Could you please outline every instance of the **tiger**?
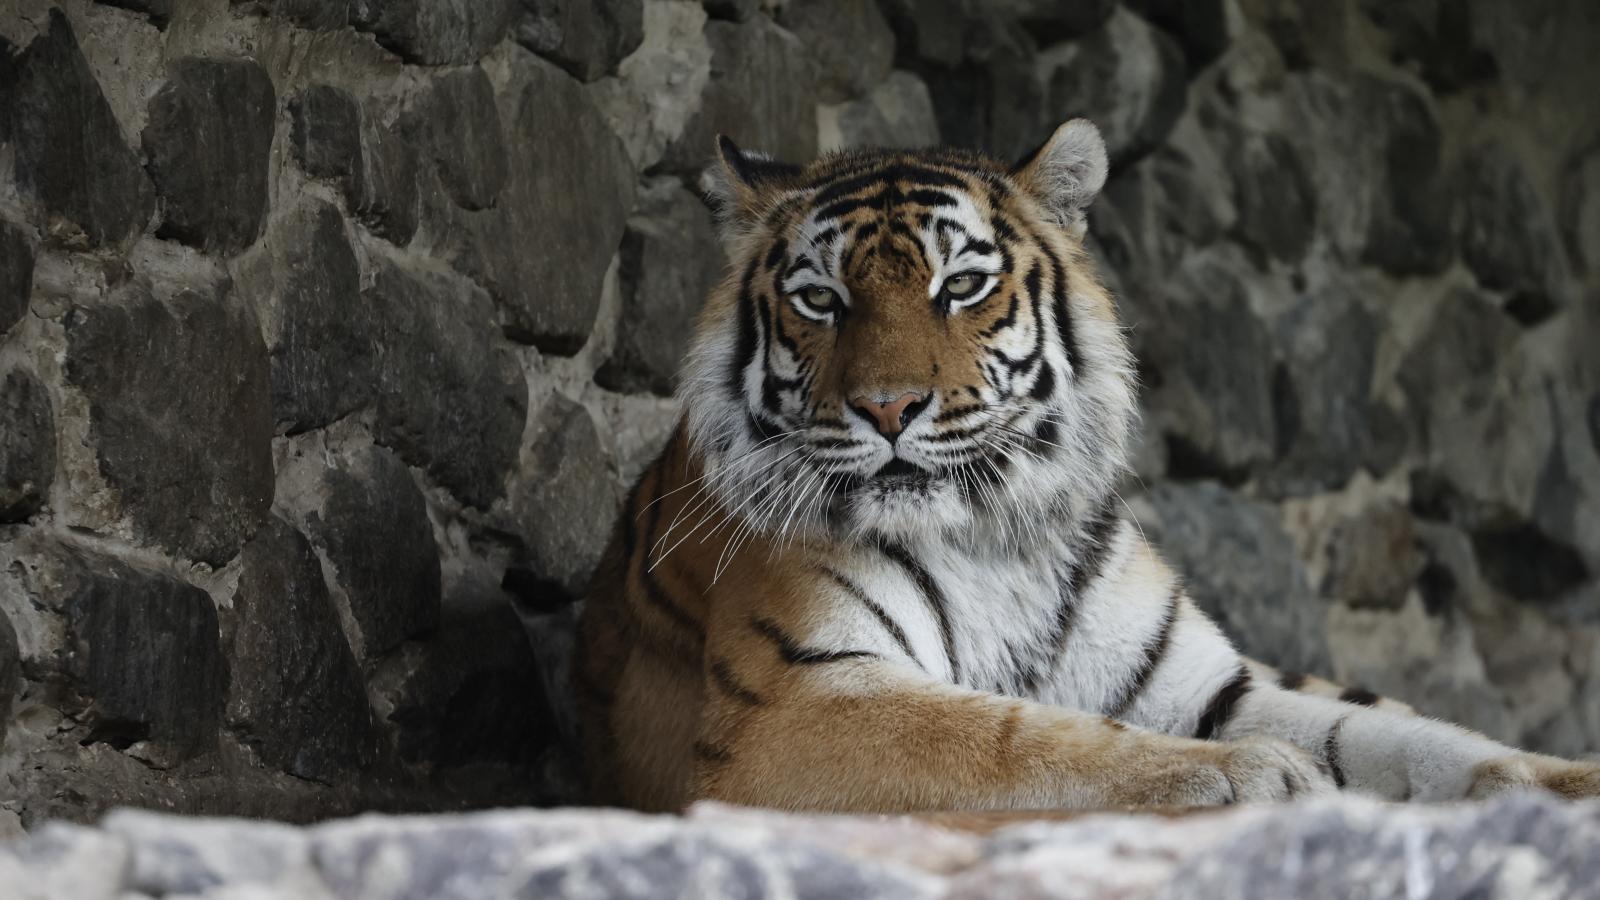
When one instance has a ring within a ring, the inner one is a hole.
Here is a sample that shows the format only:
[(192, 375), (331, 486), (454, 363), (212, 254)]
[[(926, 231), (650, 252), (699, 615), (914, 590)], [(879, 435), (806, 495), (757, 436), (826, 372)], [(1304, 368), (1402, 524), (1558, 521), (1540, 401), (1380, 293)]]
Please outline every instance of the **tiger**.
[(1118, 494), (1137, 429), (1135, 358), (1086, 244), (1088, 208), (1108, 178), (1106, 145), (1092, 122), (1072, 118), (1014, 166), (962, 148), (838, 151), (800, 165), (743, 150), (724, 135), (700, 184), (729, 266), (699, 315), (677, 390), (681, 420), (632, 488), (581, 607), (572, 679), (593, 800), (648, 811), (676, 811), (699, 799), (812, 812), (895, 813), (1209, 806), (1310, 797), (1346, 790), (1389, 800), (1444, 801), (1533, 788), (1572, 798), (1600, 796), (1600, 766), (1520, 751), (1381, 697), (1244, 658), (1149, 544)]

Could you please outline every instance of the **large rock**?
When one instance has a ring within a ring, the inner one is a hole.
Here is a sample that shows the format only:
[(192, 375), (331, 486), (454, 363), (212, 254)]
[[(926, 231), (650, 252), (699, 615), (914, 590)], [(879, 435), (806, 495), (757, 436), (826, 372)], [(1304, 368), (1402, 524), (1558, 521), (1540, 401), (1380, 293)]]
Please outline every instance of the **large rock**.
[(114, 6), (142, 13), (149, 17), (153, 23), (160, 27), (165, 28), (171, 18), (172, 0), (99, 0), (108, 5)]
[(1227, 14), (1225, 0), (1129, 0), (1126, 5), (1156, 25), (1172, 34), (1183, 48), (1188, 70), (1196, 73), (1216, 58), (1227, 48), (1229, 41)]
[(1566, 265), (1553, 215), (1534, 188), (1523, 163), (1507, 145), (1492, 142), (1479, 145), (1469, 150), (1462, 164), (1456, 187), (1459, 200), (1457, 224), (1463, 259), (1484, 286), (1507, 295), (1507, 311), (1527, 325), (1543, 320), (1566, 302)]
[(349, 22), (357, 28), (373, 34), (378, 43), (407, 61), (427, 65), (453, 65), (471, 62), (483, 56), (505, 35), (514, 11), (515, 0), (348, 0)]
[(1237, 212), (1236, 233), (1241, 242), (1269, 256), (1287, 262), (1295, 262), (1303, 256), (1315, 232), (1316, 220), (1316, 202), (1299, 156), (1289, 140), (1275, 133), (1243, 132), (1229, 147), (1228, 159), (1234, 168), (1231, 178)]
[(644, 5), (644, 42), (619, 65), (617, 78), (602, 79), (589, 87), (590, 95), (615, 133), (621, 138), (637, 169), (646, 170), (659, 162), (668, 145), (681, 135), (685, 126), (700, 108), (702, 93), (709, 78), (712, 52), (704, 31), (707, 10), (692, 2), (651, 2)]
[(510, 82), (499, 95), (500, 118), (507, 126), (510, 176), (494, 208), (476, 213), (446, 207), (437, 210), (442, 255), (485, 286), (498, 304), (501, 326), (508, 336), (552, 353), (574, 353), (588, 340), (599, 307), (603, 277), (619, 243), (632, 199), (636, 174), (625, 150), (578, 83), (552, 65), (525, 56), (513, 66)]
[(539, 432), (528, 452), (529, 459), (522, 469), (531, 475), (518, 483), (509, 502), (519, 536), (528, 548), (530, 567), (543, 578), (558, 583), (573, 595), (582, 593), (599, 558), (614, 522), (618, 500), (615, 478), (609, 460), (589, 412), (580, 405), (557, 394), (548, 401), (538, 421)]
[(780, 22), (806, 44), (815, 63), (818, 76), (817, 99), (824, 103), (837, 103), (860, 97), (883, 82), (893, 65), (895, 50), (895, 35), (877, 3), (865, 3), (854, 0), (812, 0), (786, 5), (780, 11)]
[(5, 335), (28, 311), (31, 296), (35, 258), (33, 244), (24, 229), (9, 222), (0, 221), (0, 335)]
[(1361, 303), (1359, 286), (1337, 282), (1296, 299), (1291, 308), (1273, 324), (1284, 361), (1273, 382), (1280, 460), (1270, 478), (1276, 488), (1291, 493), (1313, 493), (1341, 488), (1358, 467), (1372, 456), (1375, 438), (1370, 386), (1376, 361), (1381, 321)]
[(931, 96), (926, 84), (912, 72), (897, 69), (860, 99), (838, 105), (818, 107), (819, 149), (825, 152), (836, 149), (870, 147), (915, 149), (940, 144), (940, 136)]
[(1236, 265), (1224, 258), (1203, 255), (1186, 263), (1171, 280), (1143, 320), (1151, 331), (1141, 339), (1153, 418), (1167, 438), (1171, 474), (1180, 477), (1211, 476), (1236, 480), (1274, 456), (1276, 435), (1272, 388), (1275, 360), (1271, 338), (1265, 325), (1255, 314)]
[(1432, 0), (1421, 2), (1395, 3), (1388, 0), (1361, 0), (1360, 8), (1388, 36), (1391, 59), (1402, 64), (1412, 64), (1430, 85), (1442, 92), (1451, 92), (1494, 78), (1496, 68), (1493, 56), (1473, 27), (1473, 3)]
[(163, 219), (157, 234), (210, 251), (233, 253), (250, 245), (260, 233), (267, 209), (268, 170), (276, 112), (276, 99), (271, 80), (259, 64), (248, 60), (217, 60), (188, 57), (173, 63), (170, 79), (152, 99), (142, 142), (162, 203)]
[(157, 766), (167, 766), (215, 747), (228, 674), (220, 648), (217, 610), (206, 592), (165, 575), (84, 549), (31, 537), (11, 547), (11, 575), (19, 577), (30, 608), (59, 627), (63, 642), (59, 649), (34, 644), (23, 662), (31, 680), (56, 684), (64, 710), (76, 721), (81, 745), (105, 743)]
[(1048, 87), (1044, 106), (1056, 120), (1079, 116), (1094, 120), (1104, 136), (1113, 167), (1122, 166), (1152, 151), (1164, 140), (1183, 111), (1186, 100), (1186, 71), (1182, 51), (1174, 39), (1133, 13), (1119, 7), (1104, 27), (1078, 40), (1045, 49), (1038, 58), (1039, 76)]
[(361, 174), (361, 108), (355, 98), (344, 90), (325, 84), (312, 84), (289, 103), (292, 120), (291, 143), (296, 159), (306, 173), (315, 177), (336, 178), (347, 184)]
[(10, 713), (21, 683), (21, 659), (16, 632), (4, 610), (0, 608), (0, 750), (4, 749), (6, 735), (10, 721)]
[(502, 494), (505, 480), (516, 462), (527, 411), (526, 385), (516, 355), (494, 339), (494, 309), (483, 291), (445, 274), (428, 270), (410, 271), (390, 261), (379, 261), (370, 286), (362, 292), (377, 325), (376, 438), (466, 502), (484, 508)]
[(1329, 529), (1324, 542), (1325, 574), (1320, 589), (1322, 596), (1356, 607), (1398, 609), (1404, 602), (1407, 594), (1423, 573), (1426, 563), (1422, 542), (1417, 533), (1411, 514), (1403, 504), (1391, 499), (1339, 518)]
[[(300, 777), (328, 783), (373, 760), (375, 745), (364, 683), (324, 584), (321, 566), (308, 541), (293, 526), (273, 517), (242, 550), (238, 586), (233, 595), (229, 656), (234, 662), (226, 709), (228, 725), (270, 765)], [(366, 526), (383, 528), (391, 523), (379, 520)], [(410, 560), (395, 558), (403, 567)]]
[(1159, 484), (1148, 496), (1155, 517), (1139, 519), (1149, 539), (1176, 567), (1199, 606), (1216, 621), (1246, 655), (1289, 670), (1331, 674), (1322, 602), (1313, 592), (1304, 569), (1274, 507), (1238, 496), (1212, 482)]
[(406, 640), (438, 626), (441, 597), (441, 561), (424, 501), (405, 465), (384, 449), (373, 447), (333, 461), (303, 460), (298, 463), (316, 468), (317, 503), (299, 514), (303, 527), (327, 563), (331, 580), (339, 589), (349, 617), (350, 639), (362, 659), (377, 658)]
[(636, 213), (630, 218), (620, 251), (619, 285), (622, 304), (613, 349), (595, 376), (597, 383), (617, 391), (651, 391), (668, 396), (692, 334), (698, 311), (726, 267), (725, 254), (711, 226), (707, 211), (699, 199), (674, 179), (662, 179), (652, 184), (641, 198)]
[(441, 75), (433, 81), (426, 107), (425, 121), (426, 135), (440, 180), (452, 201), (466, 210), (482, 210), (494, 205), (508, 177), (508, 154), (491, 83), (482, 68), (473, 67)]
[(724, 133), (745, 149), (763, 152), (783, 161), (805, 162), (817, 154), (815, 65), (805, 46), (792, 34), (761, 16), (744, 23), (711, 21), (704, 28), (712, 52), (710, 80), (705, 89), (699, 111), (687, 122), (679, 139), (668, 148), (663, 163), (675, 171), (698, 173), (712, 156), (715, 136)]
[(1449, 263), (1453, 253), (1448, 186), (1438, 172), (1442, 140), (1438, 121), (1427, 98), (1410, 85), (1372, 75), (1315, 72), (1290, 76), (1281, 97), (1285, 112), (1281, 133), (1293, 143), (1305, 165), (1316, 200), (1319, 228), (1345, 258), (1376, 265), (1398, 275), (1437, 274)]
[(6, 424), (0, 436), (0, 522), (19, 522), (38, 512), (47, 503), (56, 465), (56, 439), (54, 415), (45, 386), (31, 374), (21, 369), (6, 372), (0, 383), (0, 421)]
[(508, 766), (526, 773), (520, 791), (537, 790), (528, 771), (554, 743), (549, 700), (542, 695), (535, 655), (514, 612), (497, 592), (482, 597), (451, 597), (451, 609), (437, 631), (423, 639), (406, 643), (374, 675), (374, 689), (391, 725), (396, 728), (395, 745), (403, 761), (443, 768), (491, 765)]
[(644, 35), (644, 3), (640, 0), (520, 0), (514, 26), (514, 36), (520, 44), (552, 61), (582, 81), (589, 82), (615, 70), (619, 62), (640, 46)]
[(360, 129), (361, 156), (354, 177), (341, 183), (345, 186), (348, 206), (372, 232), (399, 246), (408, 244), (419, 226), (418, 149), (409, 134), (410, 128), (396, 129), (382, 122), (374, 111), (364, 109)]
[(1572, 260), (1588, 272), (1600, 272), (1600, 149), (1594, 149), (1583, 156), (1570, 167), (1563, 180), (1562, 222), (1568, 251)]
[(324, 426), (368, 404), (373, 399), (376, 358), (374, 338), (377, 328), (369, 303), (360, 295), (360, 270), (341, 215), (335, 206), (309, 197), (277, 222), (267, 240), (270, 262), (270, 295), (277, 307), (268, 338), (273, 417), (278, 431), (290, 434)]
[(235, 309), (222, 291), (180, 290), (166, 302), (154, 299), (146, 282), (139, 279), (117, 292), (115, 300), (72, 310), (66, 320), (65, 379), (88, 400), (88, 432), (102, 476), (118, 495), (121, 511), (131, 521), (135, 534), (179, 556), (218, 565), (230, 559), (264, 519), (273, 496), (272, 415), (268, 354), (255, 319)]
[(48, 31), (33, 41), (18, 61), (11, 96), (11, 139), (15, 147), (15, 174), (23, 197), (37, 205), (44, 232), (50, 242), (89, 249), (129, 242), (145, 230), (155, 206), (154, 192), (135, 152), (128, 146), (110, 107), (84, 57), (65, 14), (51, 8)]

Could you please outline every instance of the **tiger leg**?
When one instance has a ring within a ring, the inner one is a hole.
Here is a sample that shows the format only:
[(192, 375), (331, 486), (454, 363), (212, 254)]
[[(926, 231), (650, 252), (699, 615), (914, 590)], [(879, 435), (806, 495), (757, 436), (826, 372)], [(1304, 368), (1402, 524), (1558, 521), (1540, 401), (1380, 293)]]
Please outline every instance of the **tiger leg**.
[(707, 690), (714, 701), (697, 745), (696, 797), (796, 809), (871, 812), (910, 812), (934, 810), (1075, 809), (1127, 806), (1191, 806), (1278, 799), (1332, 791), (1332, 783), (1307, 756), (1279, 741), (1209, 742), (1132, 729), (1100, 716), (956, 687), (928, 679), (912, 668), (867, 656), (838, 657), (825, 651), (802, 650), (782, 669), (724, 661), (710, 667)]
[(1410, 705), (1386, 696), (1379, 695), (1365, 688), (1343, 685), (1312, 675), (1290, 671), (1283, 671), (1253, 659), (1247, 658), (1243, 661), (1254, 679), (1262, 682), (1275, 683), (1283, 689), (1315, 696), (1325, 697), (1347, 703), (1377, 708), (1402, 714), (1415, 715), (1416, 711)]

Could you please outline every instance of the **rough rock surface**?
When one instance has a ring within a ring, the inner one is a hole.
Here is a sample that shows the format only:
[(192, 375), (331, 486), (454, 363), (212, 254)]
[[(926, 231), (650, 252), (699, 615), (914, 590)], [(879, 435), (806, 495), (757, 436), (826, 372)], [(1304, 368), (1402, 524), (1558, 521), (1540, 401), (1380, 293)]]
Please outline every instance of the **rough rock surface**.
[(55, 471), (56, 455), (54, 418), (50, 402), (42, 383), (28, 372), (19, 369), (6, 372), (0, 379), (0, 421), (7, 425), (0, 437), (0, 522), (23, 521), (41, 509), (46, 502)]
[(7, 332), (26, 314), (30, 299), (35, 261), (35, 255), (32, 243), (22, 229), (12, 223), (0, 221), (0, 334)]
[(610, 465), (588, 410), (557, 394), (548, 401), (536, 425), (538, 431), (528, 450), (528, 470), (537, 476), (516, 487), (510, 503), (528, 547), (532, 569), (577, 595), (583, 590), (611, 531), (618, 502)]
[(513, 14), (514, 0), (347, 0), (350, 24), (374, 35), (380, 44), (408, 61), (428, 65), (448, 65), (464, 63), (482, 56), (505, 34)]
[(130, 895), (283, 898), (591, 897), (707, 897), (999, 898), (1020, 896), (1134, 900), (1169, 898), (1424, 896), (1452, 900), (1581, 895), (1600, 873), (1591, 850), (1600, 830), (1600, 808), (1522, 795), (1475, 807), (1443, 809), (1390, 807), (1352, 798), (1170, 818), (1105, 814), (1010, 825), (987, 833), (958, 830), (915, 819), (804, 816), (703, 804), (681, 819), (610, 811), (499, 812), (450, 817), (335, 821), (307, 829), (238, 821), (190, 820), (129, 811), (115, 813), (96, 828), (56, 824), (20, 842), (0, 846), (0, 875), (21, 888), (18, 900), (65, 896), (94, 900)]
[(642, 0), (611, 0), (604, 2), (589, 0), (521, 0), (514, 30), (516, 40), (529, 49), (551, 60), (582, 81), (589, 82), (614, 70), (620, 61), (638, 48), (643, 39), (644, 7)]

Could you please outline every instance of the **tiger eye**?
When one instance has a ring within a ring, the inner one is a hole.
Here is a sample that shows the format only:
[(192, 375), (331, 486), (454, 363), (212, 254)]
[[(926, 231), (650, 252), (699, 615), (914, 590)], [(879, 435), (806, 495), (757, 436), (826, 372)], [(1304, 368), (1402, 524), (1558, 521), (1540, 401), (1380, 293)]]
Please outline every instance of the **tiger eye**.
[(812, 286), (801, 290), (802, 298), (806, 304), (819, 311), (831, 311), (837, 303), (837, 294), (830, 288), (823, 286)]
[(972, 294), (982, 285), (983, 279), (979, 274), (965, 273), (953, 276), (947, 279), (944, 284), (944, 293), (954, 298), (963, 298)]

